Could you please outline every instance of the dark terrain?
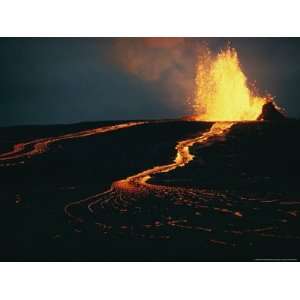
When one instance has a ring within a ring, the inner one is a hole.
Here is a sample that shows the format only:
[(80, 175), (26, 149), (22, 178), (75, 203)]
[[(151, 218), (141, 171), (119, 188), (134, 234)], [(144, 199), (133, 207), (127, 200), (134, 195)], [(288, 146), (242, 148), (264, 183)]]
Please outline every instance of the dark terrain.
[[(119, 180), (155, 166), (171, 163), (176, 155), (175, 147), (178, 141), (200, 135), (211, 127), (212, 123), (177, 121), (152, 122), (134, 127), (52, 144), (47, 152), (25, 159), (24, 164), (0, 168), (1, 198), (6, 206), (15, 200), (17, 212), (16, 230), (8, 233), (14, 236), (14, 247), (2, 249), (1, 260), (68, 260), (114, 260), (138, 260), (155, 261), (159, 260), (208, 261), (268, 259), (298, 259), (300, 251), (300, 160), (299, 121), (286, 120), (275, 122), (250, 122), (233, 125), (225, 140), (203, 146), (195, 145), (189, 150), (196, 158), (185, 166), (166, 173), (156, 175), (149, 183), (179, 188), (196, 189), (200, 197), (165, 196), (161, 198), (155, 195), (133, 198), (124, 211), (118, 202), (112, 201), (99, 208), (91, 215), (82, 205), (73, 209), (83, 221), (74, 220), (65, 215), (64, 207), (68, 204), (107, 190), (113, 181)], [(62, 135), (71, 132), (114, 124), (114, 121), (67, 125), (0, 128), (0, 153), (7, 152), (17, 143), (42, 137)]]

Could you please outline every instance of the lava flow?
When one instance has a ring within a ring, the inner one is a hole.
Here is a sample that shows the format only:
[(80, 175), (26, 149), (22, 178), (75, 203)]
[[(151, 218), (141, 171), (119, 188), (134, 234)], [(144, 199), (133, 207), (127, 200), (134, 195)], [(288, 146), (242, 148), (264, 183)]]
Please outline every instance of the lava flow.
[[(42, 138), (14, 145), (13, 150), (7, 152), (0, 155), (0, 161), (10, 161), (22, 158), (29, 158), (32, 156), (40, 154), (46, 152), (50, 144), (61, 141), (65, 140), (82, 138), (89, 136), (108, 132), (122, 129), (127, 128), (138, 125), (144, 124), (147, 122), (130, 122), (116, 125), (108, 126), (97, 128), (85, 130), (79, 132), (71, 133), (59, 136), (53, 137)], [(10, 163), (6, 163), (5, 166), (11, 165)]]
[(223, 138), (234, 123), (235, 122), (215, 122), (209, 130), (198, 137), (180, 141), (176, 146), (177, 153), (176, 157), (172, 163), (160, 166), (156, 166), (150, 169), (146, 170), (122, 180), (114, 182), (109, 190), (67, 205), (64, 210), (69, 217), (75, 217), (72, 213), (70, 208), (71, 208), (77, 205), (87, 205), (90, 212), (93, 212), (93, 207), (99, 203), (102, 205), (108, 201), (126, 202), (127, 203), (137, 198), (144, 197), (150, 194), (155, 194), (162, 198), (167, 194), (171, 197), (170, 193), (184, 195), (184, 193), (189, 193), (192, 189), (179, 188), (156, 185), (147, 183), (151, 177), (156, 174), (169, 172), (179, 167), (182, 167), (189, 163), (195, 157), (189, 152), (189, 148), (196, 143), (205, 145), (206, 144)]
[(176, 157), (172, 163), (167, 165), (157, 166), (122, 180), (113, 183), (113, 187), (133, 192), (137, 192), (139, 193), (146, 189), (148, 190), (156, 187), (146, 182), (152, 177), (152, 176), (156, 174), (169, 172), (179, 167), (183, 167), (191, 161), (193, 160), (194, 156), (189, 152), (189, 148), (195, 144), (205, 144), (216, 140), (221, 137), (223, 137), (230, 128), (234, 123), (232, 122), (216, 122), (209, 130), (198, 137), (185, 140), (179, 142), (176, 147), (177, 153)]

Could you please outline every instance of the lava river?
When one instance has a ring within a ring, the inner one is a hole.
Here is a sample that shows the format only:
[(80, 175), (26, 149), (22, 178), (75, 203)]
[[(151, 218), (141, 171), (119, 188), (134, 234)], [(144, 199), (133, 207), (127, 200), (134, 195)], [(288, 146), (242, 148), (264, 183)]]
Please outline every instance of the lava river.
[[(177, 154), (173, 162), (165, 165), (156, 166), (121, 180), (113, 182), (109, 190), (69, 204), (65, 206), (65, 212), (75, 227), (76, 231), (89, 230), (91, 225), (98, 230), (99, 234), (111, 237), (125, 236), (133, 238), (150, 239), (169, 239), (190, 236), (205, 245), (210, 244), (217, 244), (223, 247), (235, 247), (241, 243), (250, 246), (261, 240), (270, 239), (298, 240), (300, 236), (288, 232), (284, 227), (290, 217), (282, 205), (282, 199), (270, 199), (232, 191), (221, 191), (203, 188), (194, 188), (155, 184), (150, 182), (156, 175), (169, 172), (187, 165), (194, 157), (189, 150), (193, 145), (206, 146), (219, 141), (224, 141), (228, 132), (235, 122), (215, 122), (210, 129), (197, 137), (179, 141), (176, 146)], [(269, 219), (261, 218), (261, 214), (267, 215)]]
[[(169, 172), (179, 167), (183, 167), (191, 161), (193, 160), (194, 156), (189, 152), (189, 148), (195, 144), (205, 145), (224, 138), (228, 130), (233, 126), (234, 122), (215, 122), (209, 130), (197, 137), (180, 141), (176, 144), (177, 155), (172, 163), (151, 168), (124, 179), (113, 182), (110, 189), (102, 193), (97, 194), (79, 201), (68, 204), (65, 208), (65, 213), (70, 217), (80, 222), (84, 221), (79, 217), (75, 216), (72, 212), (76, 206), (83, 206), (87, 207), (90, 213), (94, 213), (99, 207), (103, 208), (106, 204), (111, 205), (117, 209), (129, 206), (136, 200), (153, 196), (160, 198), (179, 199), (185, 196), (194, 197), (198, 199), (200, 195), (203, 195), (204, 191), (190, 188), (171, 187), (148, 183), (149, 180), (156, 174)], [(126, 207), (123, 211), (127, 211)]]
[(91, 129), (85, 130), (73, 133), (69, 133), (64, 135), (52, 137), (41, 138), (33, 140), (27, 142), (19, 143), (15, 144), (12, 150), (8, 152), (0, 154), (0, 166), (10, 166), (24, 163), (24, 159), (29, 158), (33, 156), (41, 154), (47, 151), (47, 150), (51, 144), (67, 140), (71, 140), (104, 133), (118, 130), (128, 128), (134, 126), (145, 124), (145, 122), (130, 122), (126, 123), (109, 126), (107, 126)]

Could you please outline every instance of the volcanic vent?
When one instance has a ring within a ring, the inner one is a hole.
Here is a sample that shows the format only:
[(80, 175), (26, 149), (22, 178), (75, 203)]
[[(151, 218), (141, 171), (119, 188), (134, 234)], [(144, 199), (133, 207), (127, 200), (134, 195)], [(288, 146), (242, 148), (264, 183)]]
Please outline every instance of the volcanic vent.
[(263, 105), (262, 111), (259, 117), (258, 116), (258, 120), (269, 121), (278, 121), (285, 120), (286, 118), (279, 108), (278, 109), (274, 103), (275, 102), (269, 102)]

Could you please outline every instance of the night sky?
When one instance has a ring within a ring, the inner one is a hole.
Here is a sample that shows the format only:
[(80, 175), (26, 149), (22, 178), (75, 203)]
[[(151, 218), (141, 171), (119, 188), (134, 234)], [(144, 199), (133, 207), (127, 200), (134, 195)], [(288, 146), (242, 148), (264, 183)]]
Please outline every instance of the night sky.
[[(175, 43), (162, 41), (151, 43), (144, 39), (88, 38), (0, 38), (0, 58), (1, 62), (0, 77), (0, 126), (31, 124), (48, 124), (103, 120), (152, 119), (179, 117), (191, 113), (191, 108), (187, 100), (192, 94), (194, 70), (197, 55), (195, 49), (205, 42), (214, 51), (218, 51), (230, 41), (232, 46), (237, 49), (242, 67), (250, 81), (256, 81), (257, 88), (263, 92), (269, 92), (276, 97), (277, 103), (285, 108), (290, 117), (300, 118), (300, 38), (201, 38), (185, 39)], [(136, 58), (139, 64), (126, 65), (127, 60)]]

